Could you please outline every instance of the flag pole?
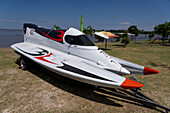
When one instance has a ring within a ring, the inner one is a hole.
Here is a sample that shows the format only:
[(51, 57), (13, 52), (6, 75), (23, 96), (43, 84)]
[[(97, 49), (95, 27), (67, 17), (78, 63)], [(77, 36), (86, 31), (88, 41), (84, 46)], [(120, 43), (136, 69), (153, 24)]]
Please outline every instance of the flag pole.
[(81, 32), (83, 32), (83, 15), (81, 15)]

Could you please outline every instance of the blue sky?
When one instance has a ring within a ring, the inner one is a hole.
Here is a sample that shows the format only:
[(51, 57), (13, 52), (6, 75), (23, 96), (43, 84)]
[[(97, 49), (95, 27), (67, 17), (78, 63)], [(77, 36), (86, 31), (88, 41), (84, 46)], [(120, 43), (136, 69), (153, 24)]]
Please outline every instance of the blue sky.
[(84, 15), (84, 27), (87, 27), (89, 25), (96, 29), (126, 29), (132, 25), (136, 25), (140, 29), (149, 30), (153, 30), (154, 26), (165, 22), (166, 21), (170, 22), (170, 0), (0, 0), (0, 28), (18, 29), (22, 29), (22, 24), (26, 22), (37, 24), (47, 28), (51, 28), (55, 24), (65, 29), (69, 27), (74, 27), (80, 29), (80, 21), (81, 15)]

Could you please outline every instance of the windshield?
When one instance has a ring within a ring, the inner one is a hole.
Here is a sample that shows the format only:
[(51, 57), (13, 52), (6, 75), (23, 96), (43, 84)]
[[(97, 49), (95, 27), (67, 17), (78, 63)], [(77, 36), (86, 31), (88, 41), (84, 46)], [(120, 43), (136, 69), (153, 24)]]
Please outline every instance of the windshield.
[(65, 37), (65, 41), (70, 44), (75, 45), (88, 46), (95, 46), (91, 40), (85, 35), (73, 36), (68, 35)]

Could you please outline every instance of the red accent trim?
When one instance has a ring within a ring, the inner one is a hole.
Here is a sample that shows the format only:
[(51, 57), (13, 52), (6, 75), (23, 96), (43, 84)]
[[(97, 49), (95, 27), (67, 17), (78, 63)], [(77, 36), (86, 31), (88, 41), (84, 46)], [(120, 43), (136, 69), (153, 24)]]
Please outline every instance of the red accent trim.
[(33, 57), (38, 59), (49, 63), (59, 65), (55, 63), (47, 60), (45, 59), (44, 58), (44, 57), (48, 57), (52, 55), (54, 53), (50, 53), (50, 54), (43, 56), (37, 57)]
[(143, 84), (132, 80), (126, 78), (125, 80), (121, 85), (122, 88), (124, 89), (128, 89), (139, 88), (145, 86)]
[(117, 35), (112, 35), (108, 36), (109, 38), (118, 37), (120, 36)]
[(155, 74), (159, 73), (159, 71), (146, 67), (144, 69), (144, 75)]
[(42, 34), (53, 40), (61, 42), (62, 40), (63, 42), (63, 37), (60, 36), (63, 36), (64, 34), (64, 32), (63, 31), (59, 31), (61, 32), (61, 35), (56, 35), (60, 37), (60, 38), (61, 39), (56, 39), (49, 36), (41, 31), (40, 31)]

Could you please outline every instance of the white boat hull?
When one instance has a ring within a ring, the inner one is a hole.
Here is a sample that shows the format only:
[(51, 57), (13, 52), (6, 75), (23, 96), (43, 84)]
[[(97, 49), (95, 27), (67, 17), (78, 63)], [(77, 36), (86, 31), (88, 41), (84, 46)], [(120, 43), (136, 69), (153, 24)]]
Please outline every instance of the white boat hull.
[[(121, 88), (121, 84), (125, 81), (126, 78), (123, 77), (111, 72), (104, 69), (99, 66), (93, 62), (89, 61), (85, 59), (80, 58), (76, 56), (66, 54), (62, 52), (44, 47), (39, 45), (25, 42), (24, 43), (20, 43), (12, 45), (11, 47), (15, 50), (22, 55), (26, 56), (26, 57), (35, 62), (50, 70), (63, 75), (64, 76), (78, 81), (94, 85), (99, 86), (107, 87), (112, 88)], [(76, 73), (76, 71), (71, 71), (67, 69), (63, 69), (64, 65), (70, 65), (68, 66), (84, 72), (87, 75), (89, 74), (90, 76), (86, 76), (80, 73)], [(41, 53), (41, 49), (46, 50), (48, 49), (48, 54), (38, 56), (37, 51)], [(46, 60), (41, 60), (43, 58)], [(76, 60), (78, 62), (73, 62)], [(34, 55), (34, 56), (31, 55), (35, 54)], [(37, 53), (37, 57), (36, 55)], [(62, 59), (61, 57), (62, 55)]]

